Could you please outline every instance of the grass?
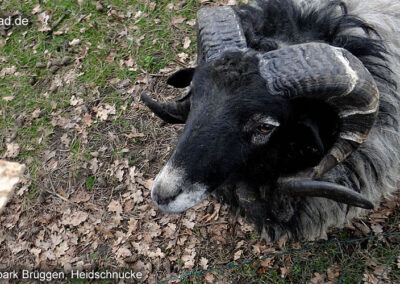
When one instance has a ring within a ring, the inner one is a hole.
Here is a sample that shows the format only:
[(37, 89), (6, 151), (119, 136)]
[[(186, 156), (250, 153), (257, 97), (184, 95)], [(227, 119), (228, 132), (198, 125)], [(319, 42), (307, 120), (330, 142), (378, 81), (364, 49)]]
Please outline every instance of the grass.
[[(305, 283), (315, 276), (315, 273), (322, 275), (320, 281), (334, 281), (334, 283), (363, 283), (365, 280), (365, 273), (367, 272), (375, 276), (380, 283), (388, 283), (385, 274), (390, 274), (392, 283), (397, 283), (400, 279), (400, 272), (395, 260), (400, 251), (400, 246), (386, 242), (382, 242), (382, 238), (376, 237), (371, 237), (370, 240), (363, 238), (356, 242), (355, 239), (336, 239), (324, 242), (317, 243), (310, 246), (305, 245), (299, 249), (289, 250), (277, 254), (274, 259), (272, 267), (264, 268), (257, 259), (247, 259), (252, 263), (248, 264), (243, 260), (234, 264), (233, 268), (211, 269), (216, 280), (230, 279), (236, 283)], [(204, 276), (201, 272), (183, 280), (183, 283), (195, 283), (200, 282)], [(282, 267), (290, 268), (286, 274), (282, 276)], [(273, 253), (267, 257), (274, 257)], [(382, 269), (377, 270), (380, 266)], [(318, 284), (317, 280), (313, 280)]]
[[(18, 27), (14, 28), (5, 45), (0, 48), (0, 53), (9, 59), (3, 66), (16, 66), (19, 76), (10, 75), (0, 79), (0, 97), (13, 96), (13, 100), (8, 102), (0, 99), (0, 107), (4, 113), (0, 119), (1, 136), (6, 137), (5, 130), (15, 129), (17, 136), (16, 142), (22, 146), (19, 161), (26, 163), (31, 153), (47, 149), (51, 143), (47, 134), (38, 142), (44, 129), (49, 133), (56, 131), (51, 122), (51, 113), (58, 110), (62, 111), (60, 115), (68, 118), (70, 94), (83, 90), (79, 96), (89, 103), (96, 100), (86, 91), (98, 86), (103, 101), (116, 106), (118, 119), (112, 122), (128, 131), (132, 122), (121, 116), (120, 107), (127, 101), (114, 90), (106, 94), (104, 92), (110, 85), (109, 81), (114, 78), (129, 79), (134, 82), (137, 75), (145, 72), (156, 73), (174, 60), (175, 55), (184, 50), (177, 43), (182, 42), (186, 35), (191, 37), (194, 44), (193, 29), (183, 23), (178, 23), (174, 27), (170, 25), (171, 19), (181, 14), (189, 20), (194, 18), (199, 5), (196, 1), (189, 1), (178, 11), (166, 9), (170, 1), (151, 2), (147, 1), (103, 1), (103, 11), (97, 11), (95, 1), (83, 1), (80, 6), (77, 1), (46, 1), (41, 5), (42, 11), (50, 11), (52, 23), (56, 21), (66, 12), (66, 17), (61, 21), (56, 30), (66, 31), (62, 34), (56, 35), (38, 31), (40, 24), (36, 16), (30, 13), (38, 1), (27, 1), (11, 0), (2, 2), (0, 11), (18, 10), (25, 16), (29, 17), (31, 24), (27, 27)], [(64, 55), (73, 56), (79, 55), (81, 46), (89, 47), (86, 57), (81, 60), (80, 76), (74, 86), (61, 87), (57, 92), (46, 95), (46, 87), (42, 90), (28, 84), (31, 76), (35, 76), (36, 81), (53, 80), (54, 76), (47, 68), (37, 68), (36, 64), (41, 62), (46, 64), (50, 58), (60, 60)], [(42, 116), (21, 127), (16, 125), (17, 114), (29, 114), (38, 108), (42, 111)], [(135, 59), (135, 71), (120, 65), (120, 61), (125, 60), (130, 56)], [(68, 48), (68, 43), (77, 37), (83, 43), (78, 47)], [(79, 155), (79, 140), (74, 140), (71, 151)], [(5, 152), (4, 138), (0, 140), (0, 154)], [(195, 44), (185, 51), (193, 54)], [(114, 53), (113, 61), (107, 60), (110, 53)], [(109, 11), (116, 11), (116, 16), (110, 16)], [(130, 12), (130, 17), (125, 17)]]
[[(0, 3), (0, 11), (18, 10), (32, 22), (28, 27), (13, 27), (5, 45), (0, 46), (0, 58), (6, 57), (6, 61), (0, 65), (0, 69), (15, 66), (17, 71), (0, 79), (0, 155), (4, 154), (10, 136), (20, 147), (20, 154), (14, 159), (28, 165), (31, 182), (28, 193), (24, 195), (24, 206), (32, 212), (40, 211), (42, 206), (39, 199), (43, 189), (49, 187), (45, 182), (50, 176), (58, 193), (73, 191), (82, 185), (87, 191), (95, 192), (108, 201), (110, 197), (109, 190), (122, 183), (107, 172), (114, 161), (127, 159), (130, 166), (134, 166), (152, 178), (167, 155), (157, 150), (173, 144), (170, 134), (177, 131), (174, 127), (167, 131), (148, 123), (152, 120), (147, 111), (138, 104), (139, 91), (149, 87), (137, 81), (146, 75), (159, 73), (162, 69), (172, 65), (176, 68), (188, 65), (196, 51), (194, 27), (186, 23), (194, 19), (200, 6), (199, 1), (190, 0), (186, 1), (110, 0), (102, 1), (103, 10), (96, 9), (96, 1), (69, 1), (65, 0), (41, 1), (41, 10), (50, 12), (52, 24), (64, 17), (53, 33), (41, 32), (37, 14), (32, 15), (32, 10), (39, 1), (29, 0), (5, 0)], [(399, 245), (374, 239), (366, 242), (345, 244), (338, 246), (337, 242), (275, 258), (273, 267), (264, 269), (257, 263), (226, 270), (214, 271), (215, 279), (227, 279), (241, 283), (304, 283), (314, 277), (314, 273), (324, 274), (331, 266), (339, 267), (340, 272), (339, 283), (359, 283), (365, 272), (374, 270), (370, 260), (379, 265), (386, 265), (391, 268), (390, 275), (394, 281), (400, 281), (400, 273), (395, 260), (399, 253)], [(233, 257), (234, 244), (221, 247), (208, 246), (206, 240), (202, 252), (210, 261), (210, 267), (227, 262)], [(102, 104), (115, 105), (116, 113), (110, 121), (100, 121), (92, 109)], [(66, 56), (73, 57), (73, 63), (53, 73), (47, 67), (38, 67), (39, 62), (45, 65), (54, 60), (60, 60)], [(49, 169), (49, 161), (44, 159), (45, 152), (57, 150), (58, 170)], [(104, 164), (103, 170), (91, 173), (90, 166), (93, 152), (100, 152), (99, 162)], [(77, 77), (70, 83), (61, 82), (57, 90), (51, 90), (51, 85), (64, 78), (72, 70)], [(79, 128), (83, 113), (89, 113), (94, 122), (83, 129)], [(131, 133), (133, 127), (148, 138), (124, 138), (123, 134)], [(128, 88), (119, 88), (111, 82), (116, 78), (121, 81), (129, 79), (131, 83)], [(248, 252), (252, 243), (258, 241), (258, 235), (252, 231), (246, 237)], [(71, 106), (70, 100), (73, 95), (83, 100), (82, 107)], [(55, 118), (72, 123), (72, 127), (62, 127), (54, 123)], [(352, 237), (352, 233), (344, 231), (336, 233), (338, 240)], [(203, 276), (194, 276), (183, 281), (187, 283), (203, 281)], [(62, 146), (59, 139), (66, 133), (70, 141), (69, 145)], [(183, 62), (175, 57), (182, 52), (187, 53), (190, 57)], [(189, 37), (192, 43), (188, 49), (183, 48), (184, 37)], [(290, 267), (289, 272), (282, 279), (280, 267)], [(90, 257), (96, 261), (104, 258), (96, 251)], [(164, 93), (165, 85), (159, 86), (155, 84), (154, 90)], [(75, 39), (80, 39), (80, 44), (72, 47), (68, 44)], [(128, 67), (125, 63), (132, 56), (135, 65)], [(171, 24), (172, 20), (183, 16), (184, 21)], [(155, 145), (147, 146), (149, 140), (154, 141)], [(40, 116), (32, 115), (39, 108)], [(183, 262), (178, 258), (177, 263), (183, 267)], [(3, 98), (10, 96), (14, 98), (10, 101)], [(32, 76), (36, 83), (30, 84)], [(245, 257), (254, 257), (250, 252)], [(201, 235), (198, 231), (194, 230), (194, 234)], [(132, 86), (133, 92), (127, 92)]]

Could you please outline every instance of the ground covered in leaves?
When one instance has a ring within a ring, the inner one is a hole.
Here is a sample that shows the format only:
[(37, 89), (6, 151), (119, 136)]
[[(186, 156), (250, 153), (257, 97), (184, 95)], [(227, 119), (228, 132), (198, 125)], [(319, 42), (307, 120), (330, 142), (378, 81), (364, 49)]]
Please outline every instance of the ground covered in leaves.
[[(21, 269), (48, 271), (79, 269), (84, 270), (132, 270), (143, 272), (142, 281), (151, 282), (183, 276), (182, 282), (230, 282), (355, 283), (398, 283), (400, 279), (400, 226), (399, 200), (388, 202), (379, 210), (341, 230), (332, 231), (328, 240), (312, 244), (304, 243), (268, 244), (259, 239), (252, 225), (229, 212), (228, 208), (210, 199), (180, 215), (164, 215), (154, 207), (150, 198), (150, 189), (153, 179), (166, 160), (183, 126), (164, 125), (139, 102), (140, 93), (145, 90), (162, 102), (182, 95), (165, 85), (166, 77), (177, 69), (195, 65), (195, 13), (203, 5), (236, 4), (236, 1), (189, 1), (65, 0), (4, 0), (0, 4), (0, 44), (0, 158), (25, 163), (28, 169), (14, 197), (0, 217), (0, 270)], [(4, 23), (7, 18), (11, 19), (11, 24)]]

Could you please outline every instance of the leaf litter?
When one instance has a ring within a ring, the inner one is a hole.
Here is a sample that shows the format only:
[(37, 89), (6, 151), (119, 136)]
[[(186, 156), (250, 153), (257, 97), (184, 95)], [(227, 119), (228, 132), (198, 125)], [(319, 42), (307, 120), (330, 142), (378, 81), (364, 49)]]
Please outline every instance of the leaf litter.
[[(176, 53), (175, 62), (160, 69), (161, 77), (140, 72), (133, 83), (127, 78), (110, 77), (104, 86), (93, 83), (82, 86), (78, 78), (85, 76), (83, 65), (89, 53), (99, 51), (102, 47), (89, 44), (83, 36), (87, 28), (80, 28), (81, 38), (71, 36), (64, 46), (67, 55), (59, 56), (55, 53), (44, 52), (43, 62), (37, 62), (35, 67), (39, 78), (33, 82), (33, 87), (43, 98), (53, 101), (49, 115), (50, 123), (54, 128), (43, 135), (49, 138), (48, 148), (37, 154), (43, 162), (37, 178), (25, 177), (17, 193), (21, 198), (14, 198), (0, 219), (0, 246), (1, 264), (10, 267), (18, 265), (33, 269), (55, 270), (62, 266), (64, 270), (99, 268), (132, 268), (143, 273), (147, 282), (152, 282), (161, 277), (178, 277), (184, 270), (205, 269), (234, 261), (239, 262), (251, 258), (259, 258), (267, 254), (280, 252), (283, 248), (249, 236), (255, 232), (255, 228), (241, 217), (235, 218), (227, 206), (210, 199), (179, 215), (167, 215), (156, 209), (151, 200), (150, 191), (153, 179), (167, 159), (176, 142), (182, 127), (173, 125), (163, 126), (139, 101), (140, 91), (149, 90), (159, 101), (180, 97), (180, 92), (165, 87), (165, 78), (181, 66), (193, 63), (196, 59), (187, 51), (194, 44), (187, 34), (172, 44), (181, 50)], [(367, 229), (375, 234), (385, 231), (385, 222), (395, 212), (398, 203), (392, 202), (350, 227), (355, 236), (364, 236)], [(123, 9), (95, 2), (96, 10), (107, 15), (110, 25), (115, 26), (128, 19), (134, 21), (135, 26), (144, 18), (149, 16), (146, 11)], [(52, 11), (37, 3), (30, 11), (36, 20), (34, 28), (43, 34), (52, 31), (55, 20)], [(138, 58), (132, 54), (121, 55), (118, 49), (109, 49), (104, 62), (138, 73)], [(268, 257), (259, 262), (260, 268), (257, 273), (263, 274), (272, 269), (278, 271), (283, 278), (293, 270), (293, 263), (277, 266), (275, 257)], [(325, 283), (339, 278), (342, 271), (333, 265), (326, 273), (314, 273), (309, 283)], [(127, 28), (123, 27), (117, 33), (115, 39), (123, 47), (130, 37), (139, 49), (146, 39), (145, 35), (132, 36)], [(12, 141), (6, 144), (2, 156), (14, 160), (27, 147), (19, 142)], [(1, 57), (0, 79), (19, 75), (20, 67), (8, 63), (9, 58)], [(195, 20), (182, 16), (172, 16), (170, 23), (175, 29), (184, 26), (194, 28)], [(379, 265), (364, 274), (365, 281), (374, 281), (380, 272), (386, 280), (390, 278), (390, 270), (385, 272)], [(41, 108), (36, 108), (30, 113), (22, 114), (24, 123), (30, 124), (43, 115)], [(57, 95), (67, 90), (66, 106), (62, 109), (57, 108)], [(114, 91), (124, 98), (123, 105), (104, 98)], [(165, 11), (179, 11), (186, 1), (166, 4)], [(39, 187), (39, 198), (31, 200), (26, 197), (32, 189), (32, 183)], [(127, 129), (116, 123), (121, 113), (133, 127)], [(60, 25), (53, 35), (69, 34), (69, 26)], [(216, 281), (217, 274), (207, 273), (203, 280), (212, 283)], [(92, 15), (81, 15), (75, 20), (79, 23), (88, 22)], [(150, 12), (160, 8), (157, 2), (149, 2)], [(51, 73), (47, 78), (38, 70), (45, 70)], [(198, 1), (203, 4), (216, 5), (213, 1)], [(237, 1), (228, 0), (222, 4), (234, 5)], [(14, 96), (9, 96), (8, 102), (14, 100)], [(26, 205), (25, 200), (30, 200), (31, 204)], [(7, 35), (2, 44), (7, 44)], [(399, 267), (400, 255), (396, 262)], [(86, 2), (80, 1), (81, 7)], [(364, 231), (357, 228), (364, 226)], [(294, 242), (293, 247), (300, 246)], [(41, 137), (39, 144), (44, 143)]]

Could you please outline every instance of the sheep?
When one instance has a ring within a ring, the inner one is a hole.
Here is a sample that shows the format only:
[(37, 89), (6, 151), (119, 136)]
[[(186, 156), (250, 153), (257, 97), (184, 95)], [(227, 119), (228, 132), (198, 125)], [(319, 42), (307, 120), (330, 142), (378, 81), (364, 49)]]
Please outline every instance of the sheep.
[(188, 93), (174, 103), (157, 103), (144, 93), (141, 98), (153, 112), (168, 123), (186, 123), (183, 132), (171, 157), (155, 179), (151, 195), (154, 202), (162, 211), (177, 213), (187, 210), (212, 194), (222, 201), (230, 204), (256, 224), (262, 236), (270, 241), (282, 239), (301, 239), (312, 240), (325, 237), (329, 227), (341, 227), (353, 219), (377, 207), (382, 200), (394, 195), (400, 175), (399, 94), (396, 83), (400, 75), (400, 39), (394, 36), (400, 26), (400, 2), (385, 0), (354, 0), (342, 1), (306, 0), (262, 0), (236, 7), (202, 8), (197, 15), (198, 63), (196, 67), (179, 70), (167, 80), (168, 84), (180, 88), (190, 86)]

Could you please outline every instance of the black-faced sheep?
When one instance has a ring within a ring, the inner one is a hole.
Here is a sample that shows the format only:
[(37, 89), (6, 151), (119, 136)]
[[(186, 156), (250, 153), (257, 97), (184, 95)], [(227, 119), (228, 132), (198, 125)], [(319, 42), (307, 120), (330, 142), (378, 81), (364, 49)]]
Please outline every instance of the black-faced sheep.
[(165, 104), (157, 103), (144, 94), (142, 98), (150, 109), (168, 123), (186, 123), (183, 133), (170, 159), (158, 175), (152, 189), (152, 198), (159, 208), (168, 212), (181, 212), (195, 205), (212, 193), (233, 205), (256, 223), (266, 239), (295, 238), (314, 239), (325, 235), (329, 226), (339, 227), (392, 195), (400, 178), (399, 95), (396, 85), (400, 75), (400, 41), (397, 35), (400, 27), (400, 2), (384, 0), (314, 1), (266, 0), (234, 8), (228, 7), (204, 8), (198, 12), (198, 67), (179, 71), (169, 78), (168, 83), (176, 87), (191, 86), (188, 94), (176, 102)]

